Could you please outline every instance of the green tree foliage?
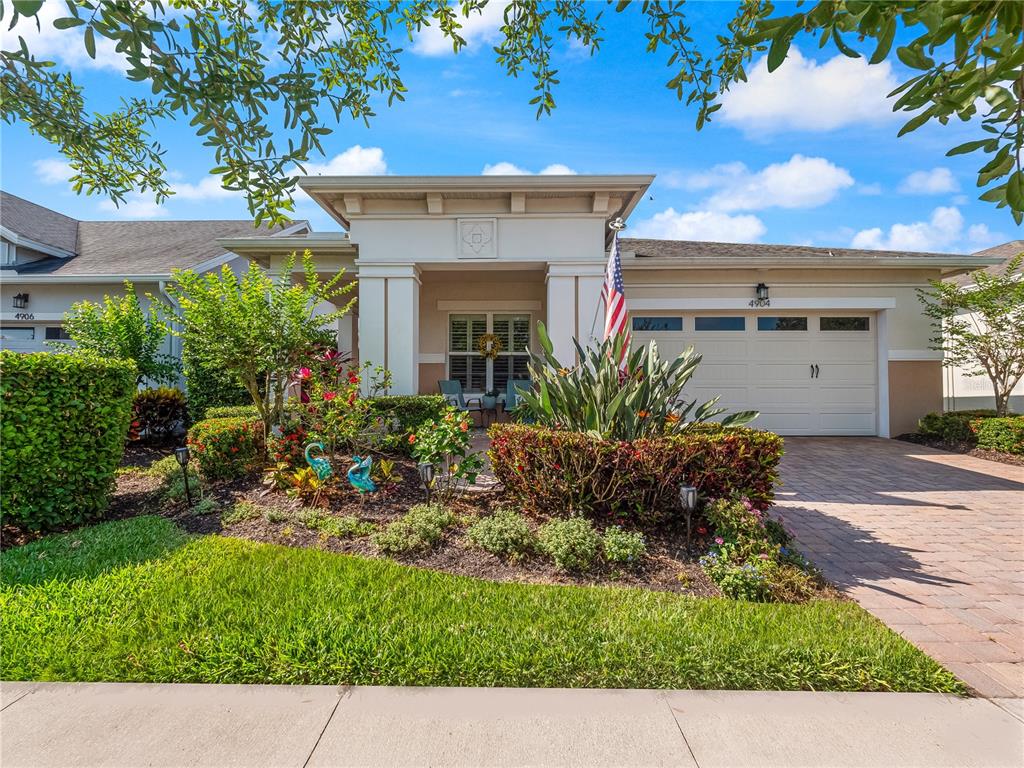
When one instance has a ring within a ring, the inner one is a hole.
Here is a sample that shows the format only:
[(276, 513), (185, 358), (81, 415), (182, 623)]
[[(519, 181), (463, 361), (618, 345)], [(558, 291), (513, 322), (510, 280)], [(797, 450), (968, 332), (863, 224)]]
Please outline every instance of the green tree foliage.
[(246, 389), (267, 427), (278, 424), (284, 407), (286, 391), (298, 369), (316, 345), (323, 343), (330, 327), (353, 306), (354, 299), (329, 314), (316, 314), (315, 309), (322, 301), (337, 304), (356, 286), (353, 282), (342, 284), (344, 269), (325, 282), (317, 274), (312, 254), (307, 250), (302, 257), (303, 281), (292, 282), (295, 254), (287, 258), (276, 276), (270, 275), (253, 262), (240, 279), (227, 264), (220, 271), (200, 275), (190, 270), (174, 271), (174, 281), (168, 289), (180, 308), (179, 329), (171, 331), (184, 337), (194, 363), (230, 376)]
[[(366, 122), (374, 116), (373, 100), (382, 96), (389, 104), (404, 99), (406, 88), (400, 76), (401, 44), (428, 25), (438, 28), (458, 53), (467, 44), (460, 31), (466, 19), (481, 13), (489, 0), (408, 0), (289, 2), (261, 0), (66, 0), (68, 13), (53, 24), (68, 34), (68, 46), (82, 46), (94, 58), (98, 39), (114, 40), (130, 80), (149, 85), (151, 98), (130, 98), (108, 115), (90, 113), (73, 73), (36, 58), (19, 34), (23, 25), (34, 25), (43, 0), (0, 0), (20, 45), (0, 53), (0, 115), (8, 123), (19, 121), (58, 147), (71, 163), (75, 189), (106, 194), (119, 203), (131, 189), (151, 190), (159, 202), (171, 194), (161, 148), (149, 132), (156, 121), (187, 115), (195, 132), (215, 154), (213, 169), (227, 189), (244, 191), (256, 220), (280, 220), (293, 209), (292, 192), (302, 164), (323, 153), (323, 140), (343, 115)], [(732, 84), (746, 80), (745, 67), (755, 53), (768, 49), (769, 69), (778, 68), (795, 38), (815, 34), (821, 47), (833, 46), (849, 57), (861, 55), (853, 46), (867, 40), (873, 65), (890, 57), (898, 31), (918, 35), (894, 52), (902, 63), (920, 72), (898, 88), (895, 109), (913, 114), (902, 134), (931, 121), (971, 120), (985, 104), (978, 129), (985, 136), (954, 148), (949, 154), (981, 152), (987, 155), (977, 179), (985, 200), (1009, 206), (1019, 223), (1024, 207), (1022, 100), (1024, 93), (1024, 4), (1014, 0), (825, 0), (803, 3), (797, 13), (781, 17), (770, 0), (742, 0), (710, 50), (699, 49), (682, 0), (586, 2), (582, 0), (490, 0), (505, 6), (495, 54), (499, 67), (516, 78), (528, 69), (535, 86), (532, 104), (538, 117), (554, 110), (558, 71), (551, 65), (557, 39), (598, 52), (608, 10), (643, 14), (647, 51), (664, 56), (670, 74), (664, 85), (697, 109), (696, 124), (699, 130), (721, 106), (719, 98)]]
[(932, 340), (932, 348), (944, 352), (944, 365), (961, 367), (967, 375), (988, 377), (993, 386), (997, 415), (1007, 415), (1010, 393), (1024, 375), (1024, 280), (1019, 273), (1024, 256), (1023, 252), (1010, 261), (1004, 274), (994, 274), (981, 270), (971, 274), (974, 285), (960, 286), (950, 282), (932, 281), (930, 289), (917, 291), (925, 312), (931, 319), (935, 335)]
[(150, 305), (144, 311), (131, 281), (124, 281), (124, 296), (105, 296), (100, 304), (86, 300), (74, 304), (64, 317), (64, 328), (75, 344), (50, 343), (57, 351), (90, 355), (103, 359), (134, 360), (138, 376), (137, 383), (148, 381), (155, 383), (174, 382), (178, 374), (178, 362), (171, 356), (162, 352), (167, 336), (167, 329), (161, 317), (161, 309), (166, 306), (150, 294), (145, 295)]

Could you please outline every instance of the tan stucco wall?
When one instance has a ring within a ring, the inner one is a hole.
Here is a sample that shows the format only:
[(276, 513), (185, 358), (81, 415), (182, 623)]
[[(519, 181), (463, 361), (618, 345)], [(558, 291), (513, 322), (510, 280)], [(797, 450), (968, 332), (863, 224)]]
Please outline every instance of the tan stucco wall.
[(928, 412), (941, 411), (943, 402), (942, 363), (936, 360), (922, 361), (889, 361), (890, 434), (894, 436), (915, 431), (919, 419)]

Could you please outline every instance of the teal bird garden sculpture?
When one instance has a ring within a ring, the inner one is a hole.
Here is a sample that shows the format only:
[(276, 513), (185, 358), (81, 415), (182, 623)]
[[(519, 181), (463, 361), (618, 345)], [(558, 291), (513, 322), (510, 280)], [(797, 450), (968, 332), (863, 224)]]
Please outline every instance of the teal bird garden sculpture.
[(350, 483), (358, 492), (361, 503), (365, 494), (373, 492), (377, 490), (377, 486), (370, 477), (372, 466), (372, 457), (368, 456), (364, 458), (357, 456), (353, 456), (351, 460), (355, 463), (348, 469), (347, 476)]
[(311, 456), (311, 451), (317, 448), (322, 455), (324, 452), (324, 445), (320, 442), (314, 442), (307, 445), (305, 449), (305, 458), (307, 462), (313, 470), (320, 481), (324, 481), (333, 473), (333, 469), (328, 459), (324, 455), (316, 456)]

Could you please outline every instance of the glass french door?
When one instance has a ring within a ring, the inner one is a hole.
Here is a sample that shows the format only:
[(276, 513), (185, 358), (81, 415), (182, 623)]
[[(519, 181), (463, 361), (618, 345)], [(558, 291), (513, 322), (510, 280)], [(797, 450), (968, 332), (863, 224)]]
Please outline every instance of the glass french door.
[[(481, 393), (492, 389), (504, 393), (509, 379), (528, 379), (528, 355), (527, 350), (530, 340), (530, 314), (477, 313), (473, 314), (454, 314), (449, 316), (448, 377), (460, 381), (465, 392)], [(477, 345), (479, 338), (489, 332), (495, 335), (501, 340), (502, 350), (493, 360), (485, 357), (478, 352)]]

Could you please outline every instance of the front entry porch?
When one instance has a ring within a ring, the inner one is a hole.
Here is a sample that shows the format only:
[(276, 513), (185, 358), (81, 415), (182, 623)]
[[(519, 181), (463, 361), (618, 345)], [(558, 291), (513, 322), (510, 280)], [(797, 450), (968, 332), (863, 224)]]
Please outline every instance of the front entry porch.
[[(358, 335), (361, 361), (387, 367), (393, 376), (392, 394), (437, 393), (440, 379), (459, 380), (466, 395), (480, 396), (489, 391), (505, 392), (509, 380), (527, 378), (527, 348), (537, 346), (537, 322), (544, 321), (559, 359), (571, 363), (575, 358), (573, 338), (587, 339), (600, 333), (599, 301), (604, 267), (602, 262), (563, 264), (525, 263), (497, 271), (490, 265), (360, 264)], [(492, 333), (500, 343), (500, 352), (486, 356), (478, 347), (479, 338)]]

